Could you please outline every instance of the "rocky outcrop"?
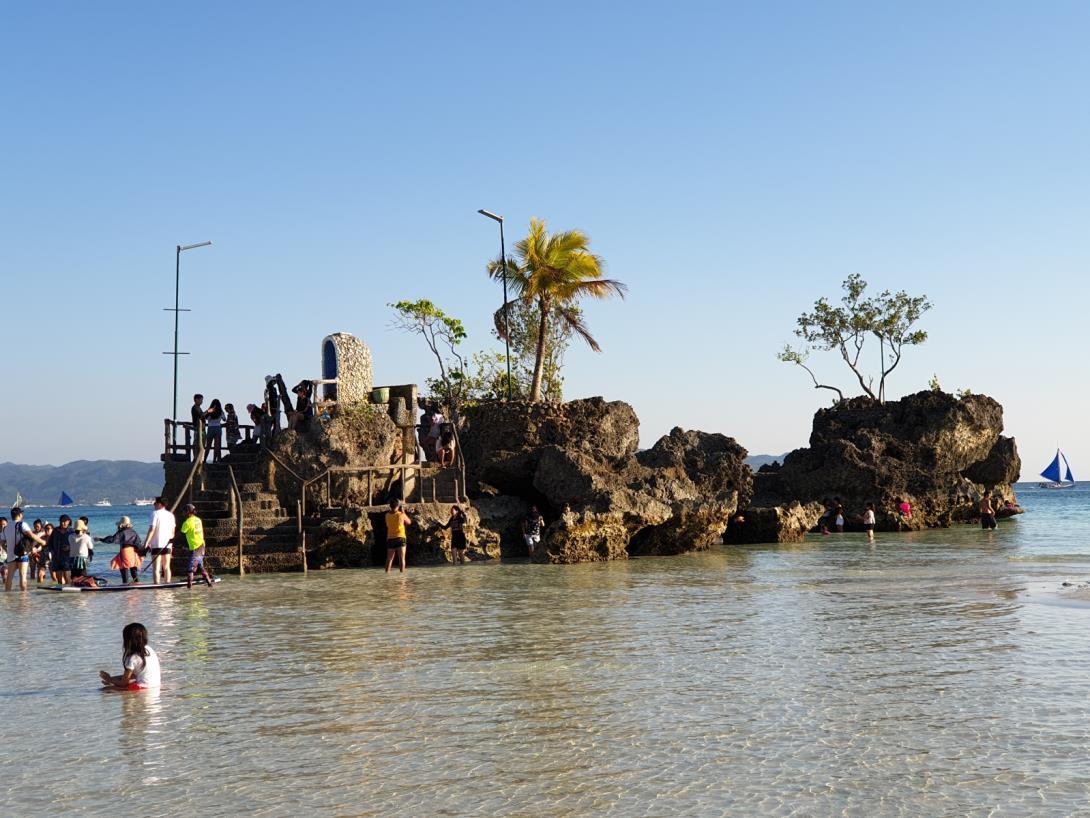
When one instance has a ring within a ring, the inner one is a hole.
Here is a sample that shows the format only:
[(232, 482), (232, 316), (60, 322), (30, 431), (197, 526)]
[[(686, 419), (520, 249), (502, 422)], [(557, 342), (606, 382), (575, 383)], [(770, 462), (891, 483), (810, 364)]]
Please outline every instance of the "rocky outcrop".
[[(562, 404), (490, 403), (475, 408), (461, 434), (467, 465), (468, 484), (475, 503), (513, 510), (509, 497), (536, 504), (549, 522), (534, 558), (545, 562), (576, 562), (624, 558), (630, 555), (673, 554), (707, 547), (718, 540), (739, 503), (747, 503), (752, 492), (752, 474), (744, 462), (747, 452), (732, 439), (722, 435), (675, 429), (647, 451), (637, 453), (638, 419), (629, 404), (595, 398)], [(501, 517), (503, 532), (494, 536), (510, 544), (513, 529), (518, 554), (526, 555), (519, 528), (524, 512), (516, 518)]]
[[(976, 510), (984, 489), (990, 489), (1001, 504), (1008, 499), (1015, 501), (1012, 487), (1021, 467), (1013, 439), (1002, 436), (1002, 406), (982, 394), (959, 398), (941, 392), (925, 391), (882, 405), (859, 397), (816, 412), (809, 447), (789, 453), (780, 468), (764, 468), (757, 474), (755, 508), (781, 507), (781, 512), (794, 501), (843, 504), (849, 528), (858, 528), (867, 503), (874, 503), (878, 529), (940, 527), (979, 516)], [(902, 519), (896, 509), (902, 500), (912, 504), (912, 518)], [(749, 509), (744, 514), (746, 520), (768, 520), (768, 515)]]
[(732, 517), (723, 538), (725, 544), (779, 543), (801, 542), (807, 533), (816, 526), (825, 509), (820, 503), (801, 503), (795, 501), (781, 506), (751, 507)]
[[(390, 464), (400, 459), (402, 435), (386, 412), (369, 404), (361, 403), (339, 408), (330, 420), (323, 422), (312, 421), (305, 431), (280, 430), (272, 443), (271, 451), (296, 474), (306, 478), (319, 474), (332, 466), (369, 466)], [(275, 485), (285, 508), (293, 508), (298, 497), (299, 485), (297, 478), (270, 458), (270, 484)], [(366, 505), (366, 479), (357, 478), (341, 478), (342, 482), (333, 487), (337, 495), (338, 504)], [(327, 487), (320, 482), (308, 489), (308, 501), (318, 506), (330, 503), (324, 493)], [(392, 487), (385, 483), (372, 485), (380, 503)]]
[[(308, 564), (312, 567), (337, 567), (384, 564), (386, 546), (383, 514), (360, 511), (344, 520), (327, 521), (322, 524), (312, 550), (308, 552)], [(438, 503), (411, 504), (407, 509), (413, 524), (406, 528), (407, 540), (406, 560), (411, 566), (452, 562), (450, 530), (443, 528), (449, 518), (451, 505)], [(465, 507), (467, 518), (465, 529), (467, 544), (466, 555), (469, 560), (498, 559), (501, 555), (498, 541), (483, 528), (477, 509)]]

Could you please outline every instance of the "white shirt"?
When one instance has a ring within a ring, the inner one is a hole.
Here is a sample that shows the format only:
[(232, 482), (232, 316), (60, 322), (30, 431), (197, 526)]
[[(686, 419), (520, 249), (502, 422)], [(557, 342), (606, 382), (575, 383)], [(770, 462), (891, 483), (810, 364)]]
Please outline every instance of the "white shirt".
[[(13, 559), (15, 559), (15, 546), (22, 538), (26, 534), (32, 533), (32, 527), (24, 520), (10, 524), (5, 528), (4, 533), (5, 545), (7, 553)], [(29, 545), (26, 552), (29, 553)]]
[(875, 524), (875, 514), (873, 510), (869, 509), (865, 511), (863, 519), (864, 524), (868, 524), (872, 525)]
[(135, 654), (128, 656), (123, 663), (126, 670), (133, 671), (133, 676), (131, 680), (143, 688), (160, 687), (161, 683), (161, 671), (159, 659), (155, 651), (149, 647), (145, 647), (148, 654), (146, 658)]
[(150, 524), (154, 529), (148, 544), (148, 548), (163, 549), (170, 548), (170, 540), (174, 536), (176, 523), (174, 515), (164, 507), (155, 511), (152, 515)]

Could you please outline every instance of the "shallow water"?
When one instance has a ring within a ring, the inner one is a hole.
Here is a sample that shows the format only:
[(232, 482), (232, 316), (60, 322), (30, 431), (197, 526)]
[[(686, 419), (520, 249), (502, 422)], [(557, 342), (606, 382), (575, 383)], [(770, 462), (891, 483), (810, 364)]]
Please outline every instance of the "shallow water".
[[(211, 591), (64, 595), (41, 592), (0, 594), (1, 740), (8, 761), (0, 790), (2, 815), (268, 815), (706, 816), (711, 815), (1085, 815), (1089, 792), (1090, 607), (1059, 589), (1090, 574), (1089, 490), (1019, 492), (1031, 512), (988, 533), (972, 527), (879, 538), (872, 548), (861, 535), (832, 535), (795, 546), (720, 549), (688, 556), (580, 566), (476, 565), (411, 570), (404, 577), (368, 570), (232, 578)], [(129, 621), (143, 621), (163, 662), (165, 687), (160, 693), (112, 694), (98, 690), (97, 669), (120, 671), (120, 629)]]

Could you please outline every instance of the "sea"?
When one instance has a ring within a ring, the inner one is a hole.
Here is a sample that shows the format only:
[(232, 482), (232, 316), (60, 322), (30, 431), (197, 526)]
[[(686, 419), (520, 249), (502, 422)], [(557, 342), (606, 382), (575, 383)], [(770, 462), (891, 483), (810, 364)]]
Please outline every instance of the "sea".
[[(682, 556), (563, 566), (514, 562), (411, 568), (405, 575), (368, 569), (225, 578), (214, 588), (87, 594), (34, 591), (0, 594), (0, 746), (5, 748), (0, 815), (25, 816), (794, 816), (1062, 816), (1090, 814), (1090, 483), (1059, 491), (1018, 486), (1026, 513), (985, 532), (975, 525), (901, 534), (811, 536), (800, 544), (721, 547)], [(164, 685), (158, 692), (112, 693), (99, 689), (98, 670), (120, 672), (122, 627), (143, 622), (161, 659)], [(146, 531), (148, 508), (88, 509), (95, 534), (109, 532), (122, 512)]]

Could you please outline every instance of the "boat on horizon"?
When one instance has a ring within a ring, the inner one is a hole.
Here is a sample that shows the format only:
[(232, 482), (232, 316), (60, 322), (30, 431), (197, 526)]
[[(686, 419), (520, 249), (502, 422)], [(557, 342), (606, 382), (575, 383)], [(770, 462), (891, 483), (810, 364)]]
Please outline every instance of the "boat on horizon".
[(154, 499), (150, 498), (142, 498), (140, 499), (134, 499), (132, 502), (133, 505), (138, 506), (150, 506), (154, 504)]
[(61, 494), (58, 500), (58, 506), (64, 507), (65, 506), (73, 505), (75, 503), (70, 496), (66, 492), (62, 490)]
[(92, 504), (96, 507), (111, 507), (112, 503), (107, 499), (104, 498)]
[[(1039, 483), (1039, 488), (1050, 489), (1061, 489), (1074, 487), (1075, 483), (1069, 464), (1066, 457), (1058, 447), (1056, 455), (1050, 464), (1040, 473), (1048, 482)], [(1064, 469), (1063, 476), (1061, 479), (1061, 459)]]

